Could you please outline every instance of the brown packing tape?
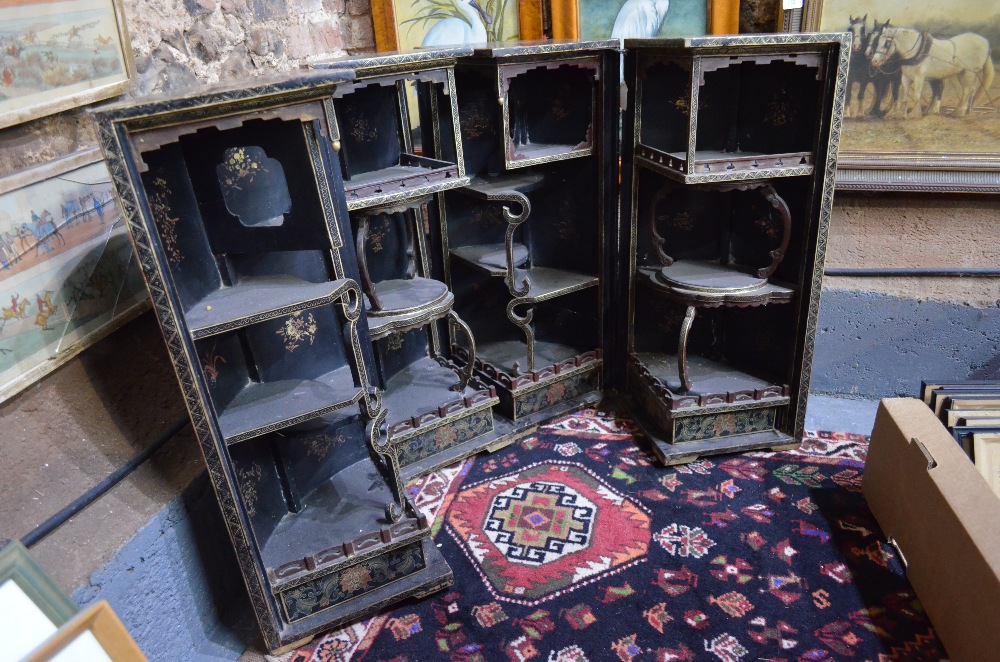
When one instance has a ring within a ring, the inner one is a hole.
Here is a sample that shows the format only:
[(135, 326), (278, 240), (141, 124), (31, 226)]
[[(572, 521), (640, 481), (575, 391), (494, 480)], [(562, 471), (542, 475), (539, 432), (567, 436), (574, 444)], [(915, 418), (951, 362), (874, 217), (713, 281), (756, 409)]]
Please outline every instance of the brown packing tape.
[(1000, 528), (1000, 503), (969, 460), (924, 402), (913, 399), (890, 399), (882, 401), (877, 414), (863, 480), (863, 492), (884, 533), (893, 540), (908, 560), (907, 575), (952, 660), (979, 661), (997, 659), (1000, 648)]

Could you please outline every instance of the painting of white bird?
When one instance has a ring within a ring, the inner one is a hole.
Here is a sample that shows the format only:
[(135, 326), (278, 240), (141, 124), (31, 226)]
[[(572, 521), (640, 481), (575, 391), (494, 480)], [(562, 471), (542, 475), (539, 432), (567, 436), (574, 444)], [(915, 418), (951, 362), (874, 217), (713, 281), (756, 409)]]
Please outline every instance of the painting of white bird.
[(656, 37), (667, 14), (670, 4), (670, 0), (627, 0), (621, 8), (616, 18), (610, 36), (618, 38), (651, 38)]
[(493, 17), (482, 8), (476, 0), (454, 0), (454, 7), (462, 16), (452, 16), (439, 20), (428, 30), (421, 43), (421, 47), (436, 47), (482, 43), (489, 41), (487, 27), (493, 23)]
[(579, 4), (580, 35), (582, 39), (629, 38), (664, 38), (707, 34), (707, 0), (576, 0)]

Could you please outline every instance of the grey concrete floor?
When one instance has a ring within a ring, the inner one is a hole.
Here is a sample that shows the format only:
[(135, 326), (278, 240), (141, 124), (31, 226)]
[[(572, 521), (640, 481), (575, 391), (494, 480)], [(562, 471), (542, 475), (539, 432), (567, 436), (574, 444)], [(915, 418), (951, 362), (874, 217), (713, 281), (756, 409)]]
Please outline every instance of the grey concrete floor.
[(879, 401), (875, 399), (860, 399), (829, 395), (811, 394), (808, 399), (806, 414), (806, 429), (812, 431), (826, 431), (849, 432), (869, 435), (872, 430)]

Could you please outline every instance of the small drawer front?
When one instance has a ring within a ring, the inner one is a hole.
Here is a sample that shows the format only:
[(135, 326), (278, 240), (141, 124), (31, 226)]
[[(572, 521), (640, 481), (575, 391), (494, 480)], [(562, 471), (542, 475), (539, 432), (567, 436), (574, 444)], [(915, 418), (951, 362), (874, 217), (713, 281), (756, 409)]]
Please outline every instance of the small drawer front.
[(307, 583), (279, 593), (279, 598), (288, 619), (292, 623), (408, 576), (425, 568), (426, 564), (420, 540), (411, 544), (403, 546), (344, 568)]
[(779, 406), (757, 409), (703, 414), (681, 418), (673, 420), (673, 443), (680, 443), (737, 436), (769, 431), (775, 429)]

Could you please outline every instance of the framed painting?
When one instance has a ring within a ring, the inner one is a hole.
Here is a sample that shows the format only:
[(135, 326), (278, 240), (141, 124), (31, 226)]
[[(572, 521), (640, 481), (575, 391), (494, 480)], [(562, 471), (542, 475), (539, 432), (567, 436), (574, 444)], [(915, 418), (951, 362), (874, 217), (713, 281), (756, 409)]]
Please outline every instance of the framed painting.
[(420, 48), (433, 48), (480, 43), (542, 38), (542, 0), (430, 0), (371, 0), (377, 51), (382, 52), (413, 50)]
[(83, 610), (63, 626), (50, 638), (26, 657), (24, 662), (146, 662), (147, 659), (108, 602), (102, 600)]
[(148, 304), (148, 298), (111, 182), (110, 175), (97, 147), (0, 179), (0, 402), (4, 401), (140, 313)]
[(699, 36), (707, 34), (731, 34), (739, 32), (739, 2), (735, 0), (615, 0), (611, 2), (604, 0), (551, 0), (552, 38), (581, 39), (626, 38), (645, 38)]
[(983, 432), (973, 434), (973, 448), (975, 465), (996, 496), (1000, 498), (1000, 434)]
[(58, 629), (77, 613), (77, 607), (55, 583), (20, 542), (12, 541), (0, 550), (0, 639), (3, 643), (0, 660), (19, 660), (56, 633)]
[(994, 74), (1000, 40), (1000, 3), (996, 0), (953, 0), (946, 2), (887, 0), (875, 4), (862, 0), (804, 0), (802, 30), (852, 31), (854, 39), (840, 147), (837, 187), (841, 189), (973, 192), (1000, 192), (1000, 78)]
[(0, 129), (120, 94), (128, 90), (135, 71), (131, 46), (123, 18), (121, 0), (0, 0)]

